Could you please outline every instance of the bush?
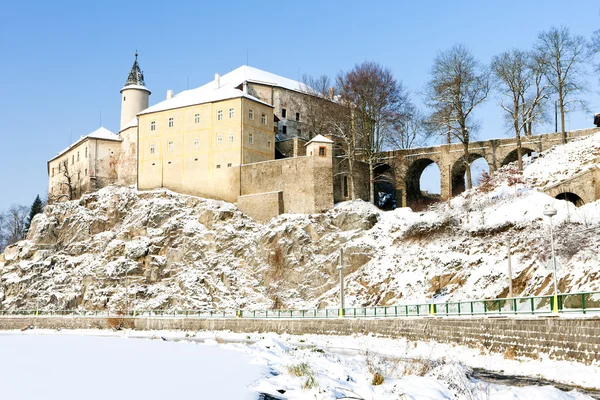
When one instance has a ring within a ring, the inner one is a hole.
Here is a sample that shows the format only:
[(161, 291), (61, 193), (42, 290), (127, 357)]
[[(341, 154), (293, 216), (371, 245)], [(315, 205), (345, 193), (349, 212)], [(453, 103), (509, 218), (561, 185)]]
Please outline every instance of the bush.
[(373, 376), (371, 383), (374, 386), (380, 385), (384, 383), (384, 378), (380, 373), (376, 372)]
[(294, 376), (300, 377), (308, 375), (312, 373), (310, 367), (307, 363), (303, 362), (298, 364), (291, 365), (287, 367), (289, 373)]

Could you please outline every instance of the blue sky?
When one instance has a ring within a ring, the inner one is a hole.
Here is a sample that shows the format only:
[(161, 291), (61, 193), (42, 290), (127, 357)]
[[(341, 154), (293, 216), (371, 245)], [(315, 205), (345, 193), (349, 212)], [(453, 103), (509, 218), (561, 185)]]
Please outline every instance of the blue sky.
[[(539, 32), (555, 25), (565, 25), (575, 33), (588, 37), (599, 27), (600, 3), (592, 1), (388, 1), (372, 2), (356, 1), (239, 2), (159, 1), (132, 2), (114, 1), (91, 2), (51, 1), (4, 2), (0, 14), (0, 136), (2, 140), (0, 151), (0, 211), (15, 203), (30, 204), (37, 193), (45, 195), (47, 188), (46, 162), (78, 137), (93, 131), (102, 125), (116, 133), (120, 115), (120, 90), (125, 81), (137, 48), (147, 85), (153, 93), (150, 99), (151, 105), (163, 99), (168, 88), (177, 91), (198, 86), (245, 63), (248, 55), (249, 65), (298, 80), (303, 74), (332, 76), (365, 60), (376, 61), (389, 68), (414, 93), (416, 104), (420, 102), (417, 95), (427, 80), (432, 61), (438, 51), (459, 43), (467, 44), (478, 59), (487, 64), (493, 55), (512, 47), (529, 48)], [(494, 94), (476, 116), (483, 122), (479, 138), (507, 136), (496, 95)], [(598, 77), (590, 69), (588, 101), (593, 110), (599, 110)], [(583, 113), (572, 113), (566, 126), (574, 129), (592, 126), (590, 116)]]

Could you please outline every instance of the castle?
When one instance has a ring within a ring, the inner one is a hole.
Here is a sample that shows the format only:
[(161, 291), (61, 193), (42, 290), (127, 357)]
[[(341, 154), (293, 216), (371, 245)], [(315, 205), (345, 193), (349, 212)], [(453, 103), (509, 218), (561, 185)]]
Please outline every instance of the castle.
[(54, 201), (77, 198), (84, 193), (95, 191), (109, 184), (134, 185), (140, 190), (165, 188), (182, 193), (223, 200), (237, 204), (240, 210), (259, 220), (267, 220), (282, 213), (314, 213), (331, 209), (334, 203), (348, 198), (347, 181), (333, 172), (334, 141), (318, 133), (308, 141), (305, 122), (306, 114), (305, 100), (309, 95), (302, 83), (248, 66), (242, 66), (222, 76), (216, 74), (214, 80), (198, 88), (187, 90), (175, 95), (169, 89), (164, 100), (149, 107), (150, 90), (146, 86), (136, 53), (133, 65), (121, 93), (121, 121), (119, 133), (115, 134), (102, 127), (81, 138), (48, 162), (49, 200)]

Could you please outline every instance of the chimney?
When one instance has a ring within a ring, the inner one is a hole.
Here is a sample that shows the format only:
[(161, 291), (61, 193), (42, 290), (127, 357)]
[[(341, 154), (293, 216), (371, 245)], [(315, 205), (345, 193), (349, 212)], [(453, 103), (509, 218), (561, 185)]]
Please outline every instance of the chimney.
[(166, 99), (167, 100), (169, 100), (173, 98), (173, 90), (167, 90)]
[(335, 88), (331, 87), (329, 89), (329, 98), (330, 100), (334, 100), (335, 94), (334, 89)]
[(220, 86), (220, 75), (217, 73), (215, 73), (215, 83), (217, 90)]
[(247, 93), (246, 94), (248, 93), (248, 88), (247, 83), (245, 80), (243, 83), (243, 93)]

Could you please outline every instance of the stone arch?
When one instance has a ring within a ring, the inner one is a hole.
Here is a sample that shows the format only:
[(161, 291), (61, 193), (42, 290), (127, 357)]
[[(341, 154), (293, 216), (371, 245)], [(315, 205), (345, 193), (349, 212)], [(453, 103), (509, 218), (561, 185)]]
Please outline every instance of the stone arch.
[(395, 207), (396, 201), (396, 191), (395, 172), (392, 166), (388, 164), (381, 164), (376, 167), (374, 171), (375, 180), (374, 183), (374, 194), (376, 201), (379, 199), (379, 193), (382, 192), (391, 195), (384, 204), (378, 204), (379, 207), (383, 209), (391, 209)]
[[(490, 166), (489, 162), (484, 155), (476, 153), (469, 154), (468, 163), (465, 163), (465, 159), (464, 156), (461, 157), (456, 161), (454, 163), (451, 170), (451, 179), (452, 197), (456, 196), (465, 191), (466, 190), (465, 179), (466, 168), (472, 164), (475, 160), (482, 159)], [(472, 176), (472, 180), (475, 181), (477, 177)]]
[[(504, 158), (501, 164), (501, 167), (510, 164), (508, 163), (516, 162), (518, 158), (518, 150), (516, 147), (515, 149), (508, 153)], [(537, 151), (527, 147), (522, 147), (522, 156), (526, 156), (524, 155), (530, 156), (534, 153), (538, 152)]]
[(421, 175), (426, 168), (432, 164), (436, 164), (439, 169), (439, 164), (431, 158), (420, 158), (411, 163), (408, 169), (406, 179), (406, 196), (407, 206), (414, 210), (418, 210), (422, 209), (428, 205), (436, 202), (440, 200), (440, 196), (438, 195), (425, 194), (421, 189), (420, 182)]
[(585, 204), (584, 200), (578, 195), (572, 192), (565, 191), (560, 193), (555, 196), (556, 199), (560, 200), (564, 200), (568, 201), (572, 203), (577, 207), (579, 207)]

